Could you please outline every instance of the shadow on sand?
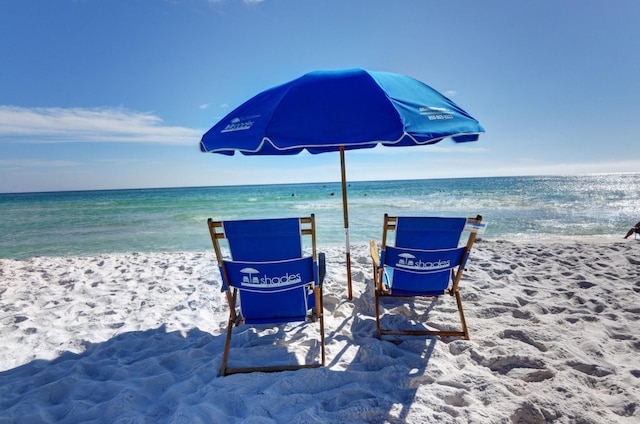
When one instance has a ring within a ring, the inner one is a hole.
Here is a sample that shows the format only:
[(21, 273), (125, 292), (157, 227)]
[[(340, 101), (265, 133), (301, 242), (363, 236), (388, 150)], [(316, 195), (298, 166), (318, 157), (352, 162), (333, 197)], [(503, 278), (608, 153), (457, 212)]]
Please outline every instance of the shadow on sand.
[[(421, 337), (392, 341), (375, 339), (375, 321), (367, 314), (350, 316), (328, 331), (326, 341), (335, 351), (327, 354), (327, 367), (275, 373), (253, 373), (218, 377), (225, 335), (213, 335), (195, 328), (188, 331), (168, 331), (164, 325), (154, 329), (122, 333), (102, 343), (86, 343), (82, 353), (65, 352), (53, 360), (34, 360), (24, 365), (0, 373), (0, 422), (170, 422), (232, 422), (250, 419), (268, 422), (405, 422), (420, 386), (434, 381), (424, 374), (438, 339)], [(293, 326), (257, 335), (243, 326), (235, 329), (230, 362), (248, 354), (251, 361), (259, 362), (275, 358), (283, 362), (295, 362), (303, 343), (309, 359), (319, 352), (319, 346), (303, 341), (305, 334), (301, 327)], [(293, 339), (298, 351), (282, 341), (283, 337)], [(363, 299), (355, 298), (355, 311)]]

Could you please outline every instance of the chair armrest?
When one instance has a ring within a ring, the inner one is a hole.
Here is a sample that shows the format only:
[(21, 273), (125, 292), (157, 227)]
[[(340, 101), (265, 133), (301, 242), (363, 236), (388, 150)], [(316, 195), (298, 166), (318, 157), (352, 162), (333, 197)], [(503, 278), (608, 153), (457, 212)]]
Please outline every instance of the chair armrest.
[(319, 281), (319, 285), (322, 286), (326, 273), (326, 256), (324, 252), (319, 252), (318, 255), (318, 267)]
[(376, 269), (380, 267), (380, 256), (379, 254), (376, 240), (372, 239), (370, 241), (370, 251), (372, 259), (374, 266)]

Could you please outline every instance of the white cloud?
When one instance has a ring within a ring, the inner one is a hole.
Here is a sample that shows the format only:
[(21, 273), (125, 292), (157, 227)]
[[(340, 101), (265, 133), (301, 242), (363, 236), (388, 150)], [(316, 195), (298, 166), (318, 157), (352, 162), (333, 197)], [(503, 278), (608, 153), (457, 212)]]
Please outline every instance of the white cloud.
[(439, 153), (470, 154), (486, 153), (489, 149), (475, 142), (465, 143), (456, 143), (448, 139), (446, 139), (438, 143), (430, 145), (416, 146), (391, 147), (378, 145), (373, 149), (349, 150), (347, 153), (351, 155), (367, 155), (371, 154), (388, 156), (391, 155), (421, 155)]
[(0, 143), (15, 142), (48, 143), (71, 142), (113, 142), (179, 144), (197, 145), (201, 135), (201, 131), (189, 128), (164, 125), (162, 119), (150, 113), (144, 113), (120, 109), (105, 108), (97, 109), (67, 108), (27, 108), (11, 106), (0, 106)]
[(41, 168), (52, 167), (56, 168), (67, 167), (72, 167), (80, 165), (75, 161), (58, 160), (49, 160), (27, 159), (19, 159), (1, 160), (0, 158), (0, 167), (13, 168)]
[(588, 162), (562, 162), (540, 161), (525, 161), (513, 161), (508, 164), (489, 164), (484, 167), (485, 172), (476, 172), (477, 176), (524, 175), (572, 175), (620, 173), (637, 173), (640, 168), (640, 160), (618, 161)]

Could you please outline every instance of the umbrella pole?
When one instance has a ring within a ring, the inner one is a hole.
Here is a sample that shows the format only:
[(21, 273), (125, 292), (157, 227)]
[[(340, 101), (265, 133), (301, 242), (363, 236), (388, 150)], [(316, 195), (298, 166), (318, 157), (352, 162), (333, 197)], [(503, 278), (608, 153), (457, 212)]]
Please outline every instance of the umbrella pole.
[(342, 144), (340, 148), (341, 174), (343, 210), (346, 245), (346, 264), (347, 272), (348, 294), (348, 299), (352, 301), (352, 289), (351, 268), (350, 251), (349, 228), (348, 214), (347, 193), (345, 161), (345, 156), (344, 147)]

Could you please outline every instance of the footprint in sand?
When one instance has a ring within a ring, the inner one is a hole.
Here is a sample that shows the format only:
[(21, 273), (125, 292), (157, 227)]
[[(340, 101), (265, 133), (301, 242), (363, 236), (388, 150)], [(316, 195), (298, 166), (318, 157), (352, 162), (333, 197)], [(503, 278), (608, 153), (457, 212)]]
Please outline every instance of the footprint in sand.
[(468, 393), (464, 392), (459, 392), (452, 395), (445, 396), (444, 401), (447, 405), (455, 407), (464, 407), (469, 406), (473, 404), (473, 402)]
[(613, 370), (607, 367), (597, 364), (589, 364), (577, 361), (568, 361), (567, 365), (576, 370), (585, 374), (592, 376), (598, 377), (602, 377), (613, 374), (614, 372)]
[(592, 287), (596, 286), (596, 284), (586, 281), (582, 281), (577, 285), (582, 289), (588, 289)]
[(633, 257), (627, 257), (628, 262), (633, 265), (640, 265), (640, 260), (637, 259)]
[(542, 411), (540, 407), (529, 401), (525, 401), (519, 408), (517, 408), (510, 418), (512, 423), (538, 423), (549, 422), (554, 419), (558, 418), (558, 414), (550, 415), (548, 411)]
[(505, 356), (500, 356), (492, 358), (487, 358), (480, 363), (493, 371), (494, 371), (504, 375), (516, 368), (543, 369), (545, 368), (545, 364), (542, 359), (518, 355), (509, 355)]
[(537, 322), (538, 321), (534, 314), (530, 311), (518, 309), (516, 309), (512, 311), (512, 316), (517, 319), (531, 320), (535, 322)]
[(342, 302), (342, 299), (338, 297), (325, 293), (323, 297), (323, 303), (324, 309), (326, 309), (329, 313), (333, 313), (337, 309), (338, 305)]
[(187, 293), (185, 294), (189, 295), (193, 294), (196, 290), (196, 288), (195, 287), (190, 285), (191, 286), (178, 285), (178, 289), (182, 292)]
[(544, 344), (536, 341), (528, 334), (521, 330), (505, 330), (498, 336), (504, 339), (514, 339), (530, 345), (542, 352), (546, 352), (548, 349)]
[(545, 362), (541, 359), (523, 355), (503, 355), (489, 358), (485, 358), (473, 349), (471, 352), (471, 359), (497, 373), (511, 377), (520, 379), (526, 382), (539, 382), (555, 377), (555, 372), (547, 368)]

